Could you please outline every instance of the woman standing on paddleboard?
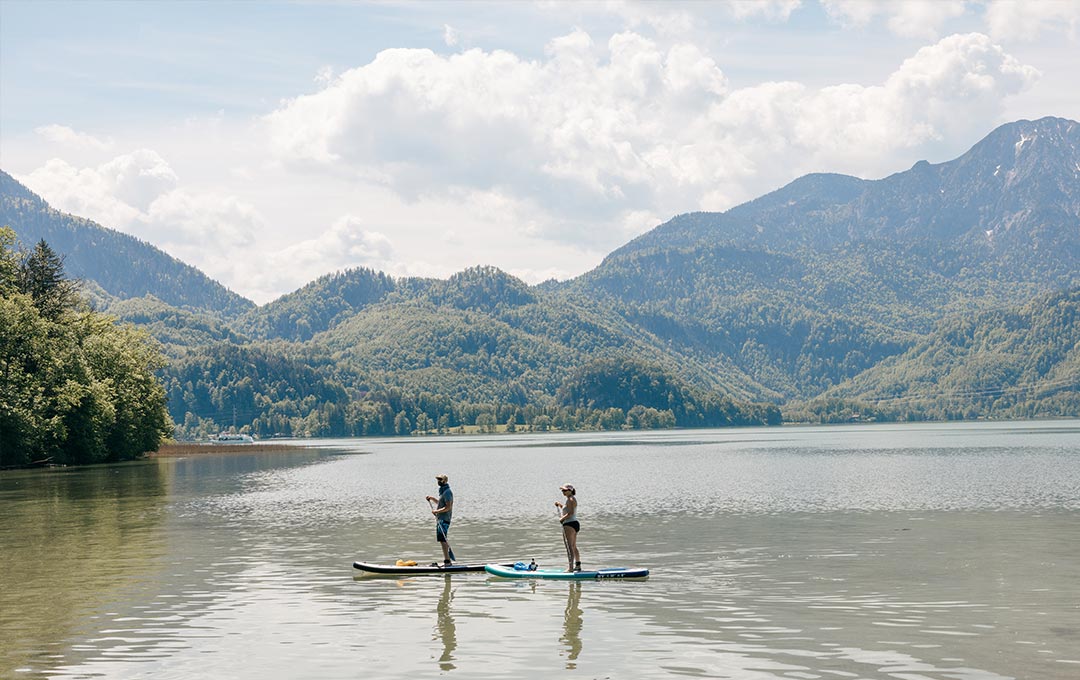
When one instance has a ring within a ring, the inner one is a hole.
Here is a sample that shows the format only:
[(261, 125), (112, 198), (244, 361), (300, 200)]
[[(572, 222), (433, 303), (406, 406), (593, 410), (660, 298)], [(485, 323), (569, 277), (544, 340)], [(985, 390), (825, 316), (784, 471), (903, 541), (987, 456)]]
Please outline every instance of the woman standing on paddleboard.
[(577, 536), (580, 529), (580, 524), (576, 517), (577, 503), (575, 488), (570, 484), (565, 484), (559, 488), (566, 499), (566, 504), (556, 501), (555, 505), (559, 510), (559, 519), (563, 529), (564, 543), (567, 551), (568, 563), (568, 571), (581, 571), (580, 555), (577, 546)]

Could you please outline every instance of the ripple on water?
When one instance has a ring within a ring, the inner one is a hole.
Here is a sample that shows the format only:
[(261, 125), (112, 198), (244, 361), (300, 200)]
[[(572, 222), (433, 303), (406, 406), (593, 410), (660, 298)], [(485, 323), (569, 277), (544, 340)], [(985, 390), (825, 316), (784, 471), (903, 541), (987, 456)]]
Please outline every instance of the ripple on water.
[[(385, 677), (423, 677), (439, 673), (481, 678), (571, 673), (585, 677), (830, 677), (992, 680), (1008, 677), (1073, 678), (1080, 620), (1061, 593), (1074, 592), (1080, 555), (1080, 469), (1075, 444), (1039, 447), (1039, 434), (970, 430), (942, 446), (942, 429), (830, 429), (648, 435), (563, 437), (552, 447), (542, 438), (363, 443), (374, 454), (188, 465), (154, 464), (160, 478), (132, 482), (130, 500), (116, 480), (96, 480), (113, 494), (89, 505), (84, 494), (57, 515), (56, 533), (35, 540), (92, 561), (83, 570), (53, 569), (27, 548), (24, 525), (51, 506), (4, 491), (10, 519), (0, 519), (0, 540), (18, 564), (33, 565), (18, 574), (25, 589), (0, 592), (0, 611), (22, 611), (59, 632), (43, 645), (0, 617), (0, 637), (41, 651), (6, 664), (56, 678), (102, 677), (355, 677), (358, 667), (385, 669)], [(470, 560), (536, 558), (546, 567), (566, 561), (552, 507), (558, 485), (571, 480), (579, 490), (583, 528), (580, 539), (586, 565), (648, 565), (654, 573), (643, 582), (554, 583), (507, 582), (476, 573), (449, 578), (355, 579), (351, 560), (437, 557), (425, 496), (433, 491), (433, 472), (448, 472), (460, 502), (451, 534), (457, 553)], [(1050, 437), (1075, 437), (1078, 430), (1066, 428)]]

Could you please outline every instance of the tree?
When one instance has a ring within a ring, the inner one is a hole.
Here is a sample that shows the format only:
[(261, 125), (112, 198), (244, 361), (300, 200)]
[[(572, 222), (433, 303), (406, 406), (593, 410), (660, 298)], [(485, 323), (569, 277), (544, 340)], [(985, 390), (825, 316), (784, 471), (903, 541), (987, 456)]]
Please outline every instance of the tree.
[(41, 317), (29, 296), (19, 293), (0, 296), (0, 466), (22, 465), (40, 459), (41, 444), (49, 426), (45, 418), (44, 399), (41, 384), (45, 366), (49, 366), (49, 326)]
[(398, 435), (407, 435), (413, 430), (409, 419), (404, 411), (400, 411), (395, 417), (394, 422), (394, 433)]
[(64, 275), (63, 259), (42, 239), (22, 263), (20, 289), (30, 296), (45, 319), (55, 320), (64, 312), (74, 307), (78, 298), (76, 282), (66, 279)]
[(484, 412), (477, 415), (475, 420), (475, 424), (481, 432), (494, 432), (495, 421), (494, 416), (488, 412)]
[(90, 311), (78, 314), (68, 313), (78, 302), (72, 283), (63, 279), (59, 259), (43, 241), (22, 263), (15, 288), (10, 283), (11, 264), (14, 260), (13, 240), (0, 229), (0, 282), (0, 327), (0, 466), (19, 465), (40, 461), (71, 464), (127, 460), (156, 449), (173, 428), (165, 407), (165, 391), (153, 373), (166, 365), (160, 350), (144, 332), (116, 324), (113, 318)]
[(15, 232), (9, 226), (1, 226), (0, 231), (0, 295), (9, 295), (19, 289), (20, 273), (20, 263), (18, 254), (15, 248), (16, 240)]
[(416, 416), (416, 431), (422, 433), (426, 433), (434, 429), (435, 425), (434, 421), (425, 413), (422, 412)]

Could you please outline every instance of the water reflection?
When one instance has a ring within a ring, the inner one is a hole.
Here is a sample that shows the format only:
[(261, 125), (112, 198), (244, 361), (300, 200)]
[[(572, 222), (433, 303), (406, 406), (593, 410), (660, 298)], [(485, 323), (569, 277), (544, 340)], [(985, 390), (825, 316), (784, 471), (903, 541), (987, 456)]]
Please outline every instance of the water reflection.
[(583, 621), (583, 611), (580, 605), (582, 582), (569, 582), (568, 587), (568, 593), (566, 606), (564, 612), (563, 636), (559, 640), (567, 645), (566, 656), (566, 669), (571, 670), (577, 667), (577, 660), (582, 650), (581, 632)]
[(3, 512), (0, 516), (0, 544), (4, 567), (0, 572), (0, 676), (7, 677), (16, 669), (31, 671), (51, 667), (66, 650), (65, 639), (78, 634), (83, 615), (97, 615), (113, 598), (140, 597), (140, 584), (129, 577), (158, 570), (164, 549), (161, 525), (168, 481), (157, 464), (142, 462), (119, 465), (7, 473), (0, 477), (0, 497), (3, 501)]
[(455, 669), (453, 654), (457, 647), (457, 634), (455, 621), (451, 609), (451, 605), (454, 595), (452, 587), (452, 579), (451, 575), (445, 575), (443, 587), (437, 604), (437, 614), (436, 635), (442, 641), (443, 651), (438, 661), (440, 669), (444, 671), (449, 671)]
[[(185, 680), (194, 677), (355, 679), (373, 673), (388, 680), (449, 674), (473, 677), (619, 677), (833, 678), (967, 680), (1075, 680), (1080, 663), (1080, 609), (1076, 608), (1080, 553), (1080, 427), (1061, 434), (1013, 435), (990, 425), (963, 438), (948, 428), (831, 428), (677, 434), (701, 446), (668, 447), (636, 434), (634, 444), (514, 456), (522, 438), (363, 442), (375, 455), (251, 457), (242, 454), (157, 462), (160, 470), (128, 468), (0, 473), (0, 678)], [(425, 554), (432, 549), (430, 515), (416, 512), (431, 468), (444, 469), (461, 481), (462, 513), (457, 537), (476, 559), (537, 557), (542, 563), (562, 564), (564, 546), (551, 529), (549, 489), (563, 482), (568, 467), (597, 493), (590, 505), (590, 563), (649, 565), (655, 575), (645, 582), (505, 582), (479, 574), (407, 578), (352, 575), (351, 561)], [(584, 629), (583, 589), (588, 591), (589, 629)]]

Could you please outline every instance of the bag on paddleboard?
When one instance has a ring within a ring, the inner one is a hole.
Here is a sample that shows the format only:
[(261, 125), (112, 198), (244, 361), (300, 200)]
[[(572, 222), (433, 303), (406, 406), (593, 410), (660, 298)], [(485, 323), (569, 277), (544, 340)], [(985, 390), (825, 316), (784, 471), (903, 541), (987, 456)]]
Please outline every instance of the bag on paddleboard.
[(407, 560), (397, 559), (395, 566), (417, 566), (417, 562), (413, 560)]

